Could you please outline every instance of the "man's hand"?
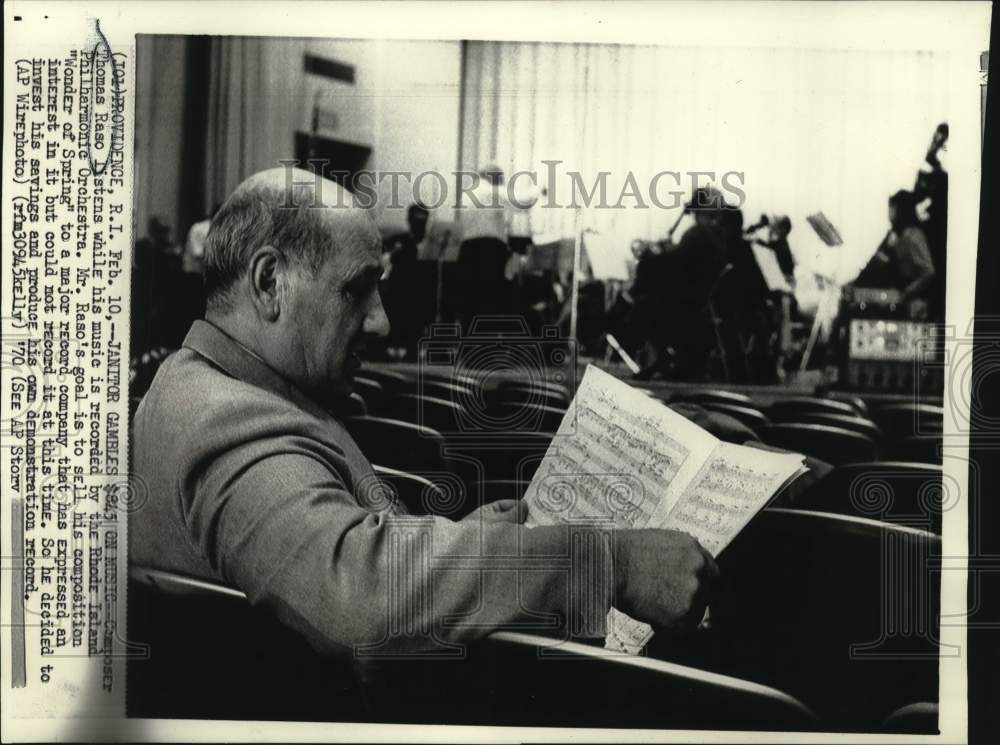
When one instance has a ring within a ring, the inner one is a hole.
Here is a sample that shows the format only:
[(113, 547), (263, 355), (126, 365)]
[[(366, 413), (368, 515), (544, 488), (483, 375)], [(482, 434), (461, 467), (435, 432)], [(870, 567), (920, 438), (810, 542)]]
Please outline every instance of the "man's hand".
[(719, 575), (719, 570), (713, 558), (695, 539), (684, 533), (661, 529), (619, 531), (616, 535), (614, 564), (616, 595), (614, 601), (616, 607), (634, 618), (659, 627), (678, 630), (696, 627), (701, 620), (708, 602), (710, 588)]
[(518, 524), (524, 523), (528, 513), (528, 504), (522, 500), (503, 499), (485, 504), (469, 513), (462, 521), (507, 522)]

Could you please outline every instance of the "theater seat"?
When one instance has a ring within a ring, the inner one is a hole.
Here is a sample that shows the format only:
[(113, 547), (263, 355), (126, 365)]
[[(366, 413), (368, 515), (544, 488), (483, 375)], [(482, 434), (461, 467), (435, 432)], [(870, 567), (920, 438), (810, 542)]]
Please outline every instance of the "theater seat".
[(854, 416), (858, 415), (857, 409), (849, 403), (828, 398), (808, 397), (792, 397), (775, 401), (767, 409), (768, 416), (775, 421), (787, 421), (795, 419), (799, 415), (807, 413), (823, 413), (847, 416)]
[(336, 405), (331, 408), (331, 413), (340, 418), (356, 416), (366, 416), (369, 412), (365, 399), (359, 394), (355, 392), (345, 399), (340, 399)]
[(128, 639), (134, 645), (142, 645), (142, 653), (130, 654), (127, 664), (126, 708), (128, 717), (300, 721), (356, 721), (366, 711), (348, 650), (317, 652), (305, 639), (275, 619), (268, 611), (252, 607), (242, 592), (216, 584), (152, 568), (133, 566), (129, 568), (128, 599)]
[(418, 395), (445, 400), (463, 406), (484, 398), (478, 388), (473, 386), (449, 381), (445, 381), (423, 376), (418, 383)]
[(361, 397), (365, 403), (368, 412), (374, 415), (380, 415), (383, 411), (386, 403), (390, 397), (386, 392), (382, 384), (373, 379), (362, 376), (356, 376), (353, 380), (353, 392)]
[(883, 725), (882, 730), (889, 733), (926, 734), (939, 734), (939, 708), (937, 704), (929, 702), (916, 702), (899, 708), (888, 717)]
[(422, 475), (438, 472), (451, 472), (443, 454), (444, 440), (437, 431), (411, 423), (386, 418), (366, 416), (346, 418), (343, 423), (361, 450), (370, 461), (393, 469)]
[(426, 365), (419, 370), (419, 379), (423, 381), (433, 381), (445, 384), (458, 386), (473, 391), (479, 390), (483, 384), (482, 378), (468, 372), (462, 372), (458, 369), (443, 369), (430, 365)]
[(817, 412), (804, 412), (797, 414), (781, 414), (786, 417), (774, 423), (784, 423), (819, 424), (844, 429), (865, 435), (877, 443), (881, 442), (883, 438), (882, 432), (874, 422), (861, 416), (832, 414)]
[(564, 399), (568, 403), (571, 397), (571, 393), (568, 387), (562, 383), (558, 383), (551, 380), (531, 379), (502, 379), (497, 382), (495, 388), (496, 392), (503, 392), (520, 389), (531, 392), (540, 391), (545, 392)]
[(391, 493), (386, 498), (397, 499), (413, 515), (431, 514), (454, 518), (464, 506), (465, 498), (464, 489), (455, 493), (447, 491), (424, 477), (379, 465), (373, 463), (373, 469), (379, 480), (389, 488)]
[(940, 581), (940, 538), (928, 532), (860, 518), (801, 510), (768, 508), (759, 513), (717, 559), (722, 574), (712, 600), (709, 629), (681, 642), (657, 633), (648, 650), (651, 656), (752, 680), (784, 690), (807, 704), (819, 717), (825, 730), (841, 731), (878, 731), (888, 714), (913, 701), (937, 701), (938, 684)]
[(491, 421), (490, 427), (497, 430), (526, 430), (553, 433), (557, 431), (566, 414), (567, 410), (533, 403), (514, 403), (508, 402), (494, 404), (488, 411), (488, 416)]
[(447, 438), (450, 434), (463, 431), (467, 418), (462, 407), (453, 401), (422, 394), (401, 394), (389, 403), (383, 411), (384, 416), (434, 429)]
[(449, 456), (473, 462), (481, 473), (478, 477), (467, 482), (470, 486), (477, 481), (517, 481), (529, 483), (553, 440), (553, 435), (547, 432), (510, 430), (502, 432), (492, 439), (477, 442), (471, 441), (448, 448)]
[(625, 728), (810, 730), (817, 726), (814, 714), (802, 702), (774, 688), (673, 663), (609, 651), (599, 646), (570, 641), (561, 641), (530, 633), (503, 630), (488, 637), (496, 685), (493, 702), (494, 724), (530, 726), (559, 726)]
[(414, 377), (397, 371), (374, 368), (364, 366), (360, 372), (361, 377), (380, 383), (385, 393), (389, 395), (395, 395), (403, 393), (416, 393), (416, 381)]
[(861, 417), (869, 417), (869, 408), (867, 404), (861, 397), (840, 391), (828, 391), (824, 397), (834, 401), (846, 403), (852, 406)]
[(707, 410), (728, 415), (754, 430), (757, 428), (771, 423), (767, 416), (757, 409), (746, 406), (720, 403), (712, 401), (704, 401), (699, 404)]
[(762, 441), (770, 445), (791, 451), (805, 454), (834, 465), (853, 462), (862, 462), (875, 460), (878, 456), (877, 445), (870, 437), (841, 428), (815, 424), (802, 424), (787, 423), (762, 426), (756, 430)]
[(922, 529), (941, 534), (942, 507), (951, 508), (955, 500), (942, 490), (942, 468), (938, 466), (917, 463), (889, 461), (845, 464), (837, 467), (799, 498), (794, 507), (880, 520)]
[(899, 442), (908, 437), (923, 435), (940, 434), (943, 430), (943, 407), (926, 404), (919, 404), (910, 402), (883, 406), (876, 410), (872, 416), (889, 439)]
[(929, 435), (905, 437), (893, 445), (890, 451), (892, 457), (901, 460), (920, 463), (941, 465), (942, 461), (942, 448), (943, 439), (940, 435)]
[(541, 381), (537, 382), (500, 381), (490, 397), (495, 402), (526, 403), (534, 403), (564, 409), (568, 407), (571, 397), (564, 387), (560, 385)]
[(748, 395), (730, 391), (713, 389), (699, 389), (695, 390), (674, 392), (670, 397), (670, 402), (684, 402), (701, 404), (707, 402), (726, 404), (754, 408), (759, 408)]

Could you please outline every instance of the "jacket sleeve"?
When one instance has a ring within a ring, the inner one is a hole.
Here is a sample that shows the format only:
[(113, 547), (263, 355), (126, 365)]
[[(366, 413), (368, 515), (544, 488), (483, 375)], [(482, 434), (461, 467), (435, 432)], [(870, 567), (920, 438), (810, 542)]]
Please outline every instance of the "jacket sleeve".
[(272, 434), (227, 446), (202, 458), (180, 485), (182, 508), (189, 532), (219, 576), (246, 593), (253, 604), (267, 607), (307, 637), (317, 648), (364, 647), (386, 652), (414, 651), (479, 638), (502, 626), (532, 624), (557, 632), (567, 628), (578, 636), (603, 636), (604, 620), (612, 600), (611, 535), (592, 528), (545, 527), (530, 529), (511, 524), (389, 514), (381, 504), (359, 502), (330, 463), (337, 453), (313, 439), (292, 434)]

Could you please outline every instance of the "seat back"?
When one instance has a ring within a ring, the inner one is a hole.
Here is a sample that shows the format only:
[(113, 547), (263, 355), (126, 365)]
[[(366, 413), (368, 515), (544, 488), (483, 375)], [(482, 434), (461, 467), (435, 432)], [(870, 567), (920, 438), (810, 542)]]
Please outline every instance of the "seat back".
[(446, 437), (454, 433), (462, 432), (466, 425), (463, 407), (452, 401), (427, 395), (401, 394), (388, 404), (383, 413), (387, 417), (420, 425), (437, 431)]
[(564, 410), (569, 407), (570, 400), (566, 394), (539, 387), (535, 387), (529, 384), (500, 386), (492, 398), (495, 403), (521, 404), (530, 403)]
[(566, 414), (566, 410), (534, 403), (515, 403), (507, 402), (494, 404), (488, 411), (492, 420), (491, 424), (498, 430), (503, 431), (508, 429), (555, 433), (558, 429)]
[(939, 709), (938, 704), (929, 702), (915, 702), (902, 707), (891, 714), (885, 721), (882, 730), (891, 733), (922, 734), (939, 734)]
[(470, 385), (437, 379), (429, 377), (422, 377), (419, 382), (418, 395), (435, 398), (462, 405), (475, 398), (478, 388)]
[(717, 559), (723, 576), (711, 605), (711, 641), (703, 654), (730, 674), (750, 677), (778, 687), (804, 700), (830, 727), (877, 728), (890, 712), (911, 701), (936, 700), (938, 681), (940, 574), (934, 567), (940, 559), (941, 538), (930, 533), (866, 519), (801, 510), (764, 509)]
[(410, 513), (416, 515), (429, 514), (455, 518), (465, 509), (465, 496), (463, 490), (445, 490), (440, 486), (421, 476), (378, 465), (373, 465), (373, 470), (383, 484), (389, 487), (392, 497), (402, 503)]
[(365, 711), (350, 657), (317, 653), (300, 635), (282, 624), (267, 611), (251, 607), (243, 593), (217, 584), (151, 568), (132, 566), (129, 572), (128, 597), (128, 635), (131, 643), (145, 646), (146, 654), (131, 655), (127, 663), (126, 708), (129, 717), (299, 721), (355, 721)]
[(760, 410), (746, 406), (721, 403), (709, 400), (700, 403), (701, 406), (707, 410), (728, 415), (754, 430), (757, 428), (771, 423), (767, 416), (763, 414)]
[(852, 462), (862, 462), (875, 460), (878, 455), (876, 443), (868, 436), (837, 427), (814, 424), (783, 423), (767, 425), (758, 428), (757, 433), (764, 443), (791, 451), (805, 454), (834, 465)]
[(942, 451), (943, 437), (939, 435), (929, 435), (905, 437), (900, 441), (891, 444), (889, 452), (893, 458), (905, 461), (929, 464), (941, 465), (943, 456)]
[(511, 481), (529, 483), (553, 440), (553, 434), (548, 432), (511, 430), (503, 432), (488, 441), (464, 443), (448, 450), (449, 453), (454, 453), (477, 464), (477, 469), (480, 473), (479, 477), (468, 481), (472, 498), (476, 498), (471, 486), (477, 481)]
[(441, 383), (455, 385), (477, 391), (482, 385), (482, 379), (475, 370), (463, 372), (458, 368), (439, 368), (432, 366), (426, 366), (420, 369), (421, 381), (435, 381)]
[(564, 384), (546, 380), (516, 379), (502, 379), (497, 382), (493, 391), (500, 400), (532, 400), (524, 398), (526, 394), (548, 399), (568, 405), (572, 397), (570, 390)]
[(836, 401), (847, 403), (853, 407), (859, 416), (868, 417), (870, 412), (867, 403), (861, 397), (841, 391), (827, 391), (824, 397)]
[(698, 389), (686, 391), (676, 391), (669, 398), (670, 402), (685, 402), (702, 404), (708, 402), (741, 406), (752, 408), (758, 408), (749, 396), (736, 392), (718, 389)]
[(380, 383), (385, 393), (389, 395), (394, 395), (402, 393), (415, 393), (418, 388), (414, 377), (398, 371), (364, 366), (360, 372), (361, 377)]
[(496, 680), (494, 700), (495, 723), (511, 725), (626, 728), (717, 729), (815, 729), (815, 716), (802, 702), (774, 688), (673, 663), (618, 653), (578, 642), (556, 640), (530, 633), (499, 631), (488, 638)]
[(770, 406), (767, 412), (770, 418), (775, 421), (787, 421), (795, 419), (797, 416), (808, 413), (823, 413), (847, 416), (856, 416), (859, 412), (849, 403), (828, 398), (808, 397), (790, 397), (774, 401)]
[(943, 408), (939, 406), (909, 402), (888, 405), (880, 407), (873, 413), (872, 417), (879, 425), (888, 439), (899, 442), (908, 437), (930, 434), (938, 434), (942, 432), (943, 424)]
[(343, 423), (361, 450), (371, 462), (402, 471), (420, 474), (450, 471), (443, 455), (444, 440), (437, 431), (408, 422), (385, 418), (368, 416), (346, 418)]
[(941, 466), (904, 462), (870, 462), (839, 465), (800, 497), (794, 507), (874, 519), (926, 530), (941, 534), (942, 509), (953, 507), (954, 500), (946, 499), (946, 493), (943, 489)]
[(866, 418), (856, 415), (831, 414), (819, 412), (804, 412), (793, 415), (783, 412), (781, 416), (786, 417), (775, 423), (788, 423), (817, 424), (844, 429), (866, 435), (879, 444), (882, 440), (882, 432), (874, 422)]
[(389, 397), (381, 383), (373, 379), (362, 376), (356, 376), (353, 380), (353, 387), (354, 393), (360, 396), (363, 400), (369, 413), (375, 414), (379, 414), (384, 410), (385, 404)]
[(541, 391), (562, 397), (568, 401), (571, 397), (571, 390), (564, 384), (551, 380), (529, 379), (512, 379), (508, 378), (499, 380), (496, 384), (496, 391), (501, 391), (515, 389), (525, 389), (529, 391)]
[(347, 397), (339, 400), (336, 406), (332, 410), (334, 414), (340, 417), (365, 416), (369, 413), (365, 400), (358, 392), (353, 392)]

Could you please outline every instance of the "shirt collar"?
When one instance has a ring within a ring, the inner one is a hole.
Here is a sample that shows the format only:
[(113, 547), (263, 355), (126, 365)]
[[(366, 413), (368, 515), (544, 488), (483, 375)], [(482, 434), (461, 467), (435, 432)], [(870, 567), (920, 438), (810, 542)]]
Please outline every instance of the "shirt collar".
[(195, 320), (182, 345), (203, 357), (233, 377), (255, 386), (275, 393), (322, 419), (332, 418), (330, 413), (267, 364), (263, 359), (215, 325), (205, 320)]

